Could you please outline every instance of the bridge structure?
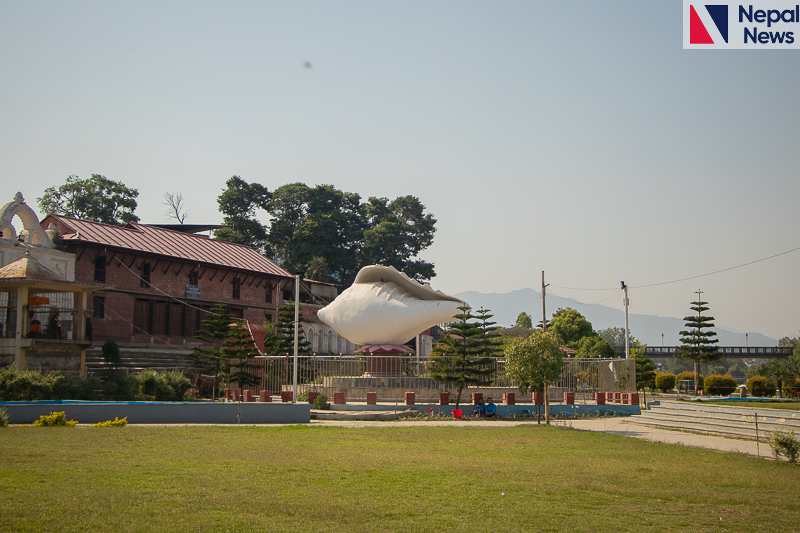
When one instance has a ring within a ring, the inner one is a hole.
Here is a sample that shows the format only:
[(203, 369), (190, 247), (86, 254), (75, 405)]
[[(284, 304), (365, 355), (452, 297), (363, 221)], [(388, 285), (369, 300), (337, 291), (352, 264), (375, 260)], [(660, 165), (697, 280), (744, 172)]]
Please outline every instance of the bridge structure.
[[(748, 359), (786, 359), (794, 352), (792, 347), (773, 346), (769, 347), (739, 346), (717, 346), (723, 358)], [(645, 351), (645, 355), (650, 358), (674, 358), (679, 350), (680, 346), (654, 347), (648, 346)], [(615, 356), (625, 358), (625, 347), (615, 347)]]

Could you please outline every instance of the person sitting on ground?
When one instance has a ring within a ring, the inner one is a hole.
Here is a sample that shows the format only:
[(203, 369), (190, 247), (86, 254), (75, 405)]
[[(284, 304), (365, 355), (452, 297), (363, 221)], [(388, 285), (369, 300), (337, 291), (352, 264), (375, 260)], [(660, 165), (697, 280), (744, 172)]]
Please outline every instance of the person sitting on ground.
[(479, 417), (483, 417), (485, 414), (485, 407), (486, 407), (482, 398), (481, 398), (476, 405), (475, 405), (473, 410), (473, 414)]
[(496, 416), (496, 406), (493, 402), (493, 399), (490, 397), (487, 398), (488, 403), (485, 407), (485, 415), (488, 419), (489, 418)]

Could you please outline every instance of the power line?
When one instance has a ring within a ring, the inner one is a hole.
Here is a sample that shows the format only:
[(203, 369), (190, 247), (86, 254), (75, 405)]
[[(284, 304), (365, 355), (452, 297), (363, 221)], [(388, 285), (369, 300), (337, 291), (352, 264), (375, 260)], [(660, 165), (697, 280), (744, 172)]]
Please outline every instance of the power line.
[[(645, 288), (664, 285), (682, 282), (718, 274), (772, 259), (800, 250), (800, 246), (783, 252), (759, 259), (734, 266), (702, 274), (674, 280), (635, 286), (629, 286), (630, 289), (634, 289)], [(553, 287), (568, 290), (597, 291), (619, 291), (619, 288), (586, 288), (568, 287), (553, 285)]]

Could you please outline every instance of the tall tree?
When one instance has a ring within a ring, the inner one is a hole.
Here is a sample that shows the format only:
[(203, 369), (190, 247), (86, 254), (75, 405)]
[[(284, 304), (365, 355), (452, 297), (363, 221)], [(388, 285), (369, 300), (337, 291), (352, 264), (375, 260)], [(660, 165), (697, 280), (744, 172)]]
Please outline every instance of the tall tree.
[(130, 222), (139, 222), (139, 217), (134, 214), (137, 204), (138, 190), (130, 188), (119, 182), (114, 181), (98, 174), (92, 174), (90, 179), (81, 179), (75, 175), (70, 175), (63, 186), (46, 188), (43, 195), (38, 200), (39, 208), (44, 213), (62, 215), (109, 224), (121, 225)]
[(529, 330), (533, 329), (533, 325), (531, 316), (525, 312), (521, 312), (518, 316), (514, 325), (514, 327), (522, 328)]
[(559, 308), (554, 314), (552, 318), (552, 324), (547, 326), (547, 331), (555, 334), (565, 346), (572, 348), (577, 348), (579, 341), (584, 337), (593, 336), (594, 332), (591, 324), (583, 315), (573, 308)]
[[(620, 327), (611, 327), (597, 331), (597, 334), (604, 340), (610, 344), (613, 348), (625, 346), (625, 329)], [(630, 345), (636, 342), (632, 334), (629, 338)]]
[[(511, 379), (516, 382), (521, 393), (546, 391), (547, 384), (560, 378), (563, 368), (563, 360), (564, 354), (561, 349), (561, 339), (553, 333), (535, 330), (528, 338), (514, 339), (504, 347), (504, 355), (506, 359), (506, 370)], [(549, 413), (545, 414), (549, 423)]]
[[(648, 385), (651, 389), (655, 387), (656, 366), (654, 365), (652, 360), (645, 355), (647, 345), (635, 341), (631, 346), (631, 358), (634, 359), (636, 367), (636, 390), (644, 390)], [(646, 405), (646, 395), (644, 399)]]
[(169, 218), (173, 218), (178, 221), (179, 224), (183, 225), (187, 216), (192, 213), (186, 209), (186, 205), (181, 191), (177, 192), (173, 191), (171, 192), (165, 192), (164, 197), (165, 201), (161, 204), (166, 206), (165, 216)]
[(253, 372), (259, 366), (250, 360), (256, 350), (254, 342), (251, 336), (242, 325), (234, 323), (230, 325), (227, 338), (222, 349), (223, 355), (226, 361), (226, 376), (228, 381), (237, 384), (242, 392), (247, 388), (261, 383), (261, 378)]
[(581, 338), (578, 342), (575, 356), (579, 358), (613, 358), (615, 354), (613, 347), (605, 340), (598, 335), (594, 335)]
[(230, 326), (233, 320), (225, 305), (218, 301), (201, 322), (201, 329), (196, 332), (194, 338), (202, 341), (209, 346), (197, 346), (193, 348), (191, 354), (195, 363), (207, 366), (214, 376), (214, 382), (212, 390), (212, 399), (216, 399), (216, 393), (219, 388), (220, 375), (226, 370), (225, 353), (226, 342), (230, 332)]
[(481, 308), (474, 313), (480, 329), (481, 333), (479, 340), (481, 348), (481, 356), (498, 357), (502, 354), (502, 336), (500, 332), (500, 328), (496, 326), (496, 322), (490, 320), (493, 316), (488, 309)]
[(224, 216), (223, 223), (226, 227), (214, 231), (215, 238), (226, 241), (251, 246), (263, 254), (269, 255), (267, 232), (267, 227), (260, 223), (256, 216), (256, 209), (266, 210), (271, 196), (267, 188), (257, 183), (249, 184), (238, 176), (234, 175), (226, 183), (226, 188), (217, 198), (220, 210)]
[(482, 340), (483, 336), (480, 323), (476, 321), (476, 317), (470, 313), (471, 307), (465, 304), (458, 309), (462, 312), (454, 316), (455, 321), (449, 324), (446, 330), (446, 334), (432, 350), (430, 354), (430, 364), (429, 369), (434, 380), (455, 387), (457, 391), (455, 405), (458, 410), (463, 389), (467, 386), (490, 386), (494, 372), (493, 361), (491, 357), (486, 356), (487, 347)]
[(691, 309), (697, 313), (683, 318), (686, 330), (680, 331), (680, 337), (681, 346), (676, 354), (679, 359), (693, 363), (695, 386), (695, 394), (697, 394), (699, 378), (699, 364), (719, 360), (722, 356), (716, 345), (719, 341), (716, 332), (709, 329), (714, 327), (714, 317), (704, 316), (704, 312), (709, 310), (708, 303), (701, 300), (702, 291), (697, 290), (698, 300), (692, 303)]
[(425, 207), (418, 198), (410, 195), (399, 197), (390, 202), (387, 198), (370, 197), (365, 207), (365, 212), (367, 219), (367, 228), (364, 232), (363, 264), (380, 264), (393, 267), (406, 273), (410, 277), (420, 280), (427, 280), (435, 276), (434, 264), (416, 258), (418, 254), (432, 244), (436, 220), (431, 214), (424, 214)]

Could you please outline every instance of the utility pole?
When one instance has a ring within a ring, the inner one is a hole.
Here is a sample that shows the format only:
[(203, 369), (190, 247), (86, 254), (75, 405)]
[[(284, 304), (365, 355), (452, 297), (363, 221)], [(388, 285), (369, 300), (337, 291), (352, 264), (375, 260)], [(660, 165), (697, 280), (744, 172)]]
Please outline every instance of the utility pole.
[(295, 305), (294, 328), (293, 373), (293, 404), (297, 404), (297, 382), (298, 360), (299, 328), (299, 307), (300, 285), (300, 275), (295, 275)]
[(546, 287), (550, 285), (545, 283), (545, 275), (543, 270), (542, 273), (542, 288), (541, 292), (542, 302), (542, 329), (545, 333), (547, 329), (546, 312), (546, 306), (545, 302), (546, 294)]
[(623, 280), (621, 283), (621, 288), (624, 292), (625, 318), (625, 355), (626, 359), (630, 359), (630, 348), (628, 312), (629, 301), (628, 294), (628, 287)]

